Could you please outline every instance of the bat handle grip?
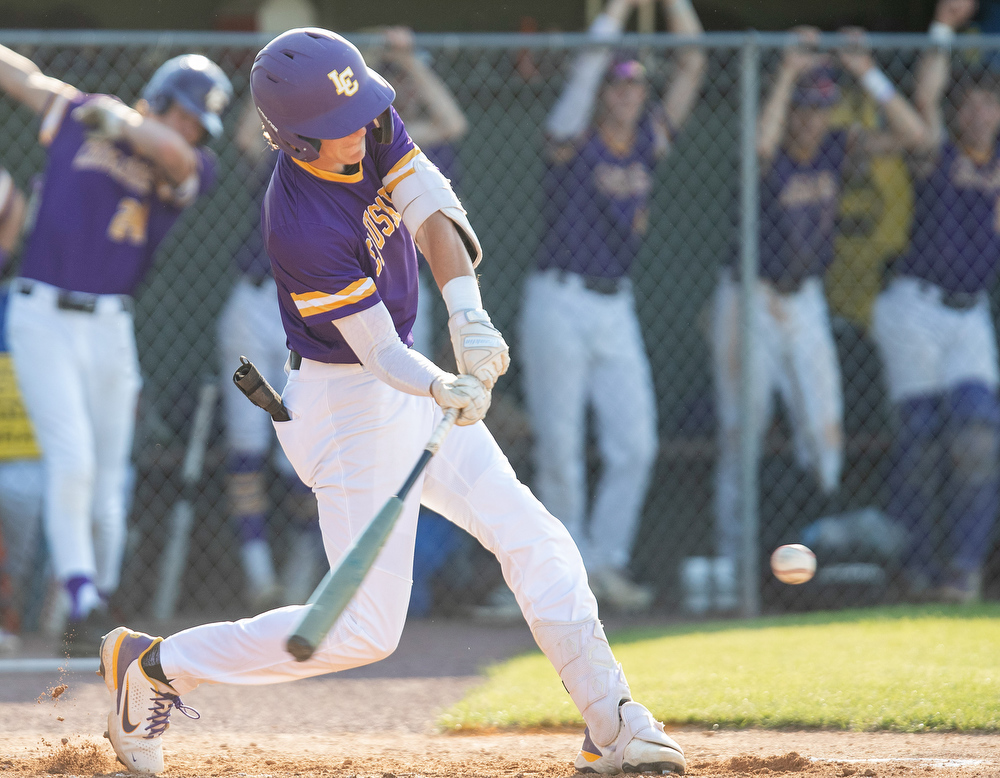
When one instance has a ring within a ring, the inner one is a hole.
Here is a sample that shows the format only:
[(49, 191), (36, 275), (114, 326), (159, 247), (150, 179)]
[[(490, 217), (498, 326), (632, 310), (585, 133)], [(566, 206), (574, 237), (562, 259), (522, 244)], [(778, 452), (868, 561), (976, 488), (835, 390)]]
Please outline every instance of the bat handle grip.
[(457, 420), (460, 410), (456, 408), (447, 408), (444, 412), (443, 418), (436, 427), (426, 445), (425, 450), (429, 451), (432, 455), (437, 453), (445, 437)]

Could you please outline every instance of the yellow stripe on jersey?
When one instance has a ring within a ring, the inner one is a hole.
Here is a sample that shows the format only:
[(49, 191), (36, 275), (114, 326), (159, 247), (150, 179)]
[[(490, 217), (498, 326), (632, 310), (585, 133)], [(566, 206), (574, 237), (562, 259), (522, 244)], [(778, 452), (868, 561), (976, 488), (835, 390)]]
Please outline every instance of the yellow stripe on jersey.
[(415, 147), (400, 159), (383, 178), (383, 182), (386, 193), (391, 195), (395, 187), (402, 181), (415, 172), (412, 162), (422, 153), (419, 147)]
[(375, 282), (370, 278), (364, 278), (354, 282), (336, 294), (332, 294), (321, 292), (311, 292), (291, 295), (298, 311), (303, 318), (330, 311), (359, 301), (371, 295), (376, 291)]
[(414, 148), (400, 159), (386, 175), (388, 177), (399, 171), (420, 153), (422, 153), (419, 147), (414, 146)]
[(346, 183), (357, 183), (363, 180), (363, 165), (355, 174), (340, 174), (334, 173), (320, 169), (301, 160), (292, 157), (292, 161), (314, 176), (327, 181)]

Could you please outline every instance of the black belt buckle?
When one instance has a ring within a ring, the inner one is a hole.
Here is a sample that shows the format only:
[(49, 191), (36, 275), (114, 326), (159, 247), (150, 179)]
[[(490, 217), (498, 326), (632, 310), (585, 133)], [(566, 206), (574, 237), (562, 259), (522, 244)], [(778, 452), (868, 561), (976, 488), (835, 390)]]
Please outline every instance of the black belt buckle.
[(87, 313), (94, 313), (97, 305), (97, 298), (95, 295), (75, 292), (67, 290), (60, 290), (57, 297), (57, 308), (64, 310), (68, 310)]
[(301, 365), (302, 359), (301, 355), (297, 352), (293, 350), (290, 350), (288, 360), (289, 370), (299, 370)]

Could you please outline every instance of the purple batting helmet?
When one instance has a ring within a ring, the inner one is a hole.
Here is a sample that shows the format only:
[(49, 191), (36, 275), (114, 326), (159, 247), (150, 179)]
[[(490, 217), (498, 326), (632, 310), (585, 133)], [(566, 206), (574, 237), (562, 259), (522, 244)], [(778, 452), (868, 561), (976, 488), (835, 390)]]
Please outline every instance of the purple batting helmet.
[(378, 140), (388, 142), (393, 138), (389, 110), (396, 92), (379, 74), (367, 66), (359, 50), (342, 36), (321, 28), (300, 28), (287, 31), (269, 42), (255, 58), (250, 77), (251, 94), (266, 131), (274, 145), (297, 159), (308, 162), (318, 158), (318, 140), (344, 138), (381, 117)]
[(144, 89), (142, 96), (149, 104), (154, 114), (163, 114), (174, 102), (197, 117), (202, 127), (213, 137), (220, 137), (223, 127), (221, 118), (231, 102), (233, 91), (230, 81), (218, 65), (204, 56), (197, 54), (185, 54), (170, 59), (157, 69)]

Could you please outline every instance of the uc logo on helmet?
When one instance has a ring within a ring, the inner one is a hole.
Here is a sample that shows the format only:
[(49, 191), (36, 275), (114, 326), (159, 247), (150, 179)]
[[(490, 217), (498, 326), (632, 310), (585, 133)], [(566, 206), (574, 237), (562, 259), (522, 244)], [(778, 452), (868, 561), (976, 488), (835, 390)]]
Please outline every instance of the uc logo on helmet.
[(336, 87), (337, 94), (343, 94), (348, 96), (352, 96), (358, 91), (359, 85), (357, 81), (353, 79), (354, 75), (352, 67), (348, 67), (340, 72), (336, 70), (331, 71), (328, 76)]

